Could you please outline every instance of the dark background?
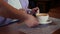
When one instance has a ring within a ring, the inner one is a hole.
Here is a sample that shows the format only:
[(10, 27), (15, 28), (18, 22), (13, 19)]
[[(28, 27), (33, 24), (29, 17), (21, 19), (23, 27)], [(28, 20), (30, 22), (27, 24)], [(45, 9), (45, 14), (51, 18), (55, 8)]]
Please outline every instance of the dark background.
[(60, 5), (60, 0), (29, 0), (29, 8), (32, 8), (30, 9), (37, 7), (37, 5), (40, 9), (40, 12), (43, 13), (48, 13), (50, 11), (48, 10), (52, 8), (59, 7)]

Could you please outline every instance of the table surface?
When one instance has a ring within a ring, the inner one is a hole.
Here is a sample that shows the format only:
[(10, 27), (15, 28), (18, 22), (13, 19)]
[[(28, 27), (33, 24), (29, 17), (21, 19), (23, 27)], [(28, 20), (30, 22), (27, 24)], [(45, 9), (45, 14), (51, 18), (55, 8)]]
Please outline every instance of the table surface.
[(60, 29), (59, 29), (54, 32), (52, 33), (55, 34), (60, 34)]
[(24, 33), (29, 34), (52, 34), (52, 33), (60, 28), (60, 19), (50, 18), (50, 20), (54, 21), (50, 24), (42, 25), (38, 25), (37, 27), (31, 28), (28, 27), (23, 23), (20, 24), (16, 23), (3, 27), (0, 27), (0, 33), (3, 34), (26, 34)]

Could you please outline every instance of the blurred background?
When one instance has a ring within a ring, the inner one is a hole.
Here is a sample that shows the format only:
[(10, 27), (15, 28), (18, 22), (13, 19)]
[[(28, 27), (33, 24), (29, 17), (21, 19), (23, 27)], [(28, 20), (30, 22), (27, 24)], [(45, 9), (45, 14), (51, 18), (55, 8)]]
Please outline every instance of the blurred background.
[(40, 12), (43, 13), (48, 13), (51, 8), (53, 8), (60, 7), (60, 0), (29, 0), (30, 4), (29, 2), (29, 8), (31, 8), (31, 9), (38, 6), (40, 8)]

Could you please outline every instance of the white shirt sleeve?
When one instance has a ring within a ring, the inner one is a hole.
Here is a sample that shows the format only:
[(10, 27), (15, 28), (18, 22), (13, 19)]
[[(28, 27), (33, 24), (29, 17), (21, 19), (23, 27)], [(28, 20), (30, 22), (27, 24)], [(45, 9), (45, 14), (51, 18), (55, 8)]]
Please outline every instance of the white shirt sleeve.
[(8, 4), (9, 4), (15, 8), (18, 9), (22, 9), (22, 6), (19, 0), (8, 0)]

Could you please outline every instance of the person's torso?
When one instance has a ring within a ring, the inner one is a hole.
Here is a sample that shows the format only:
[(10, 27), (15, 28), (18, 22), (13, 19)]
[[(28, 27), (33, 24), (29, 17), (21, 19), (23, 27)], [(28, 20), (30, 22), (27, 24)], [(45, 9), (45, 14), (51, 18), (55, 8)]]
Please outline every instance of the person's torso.
[[(19, 0), (20, 3), (23, 9), (27, 9), (28, 8), (28, 4), (29, 4), (28, 0)], [(9, 1), (7, 0), (3, 0), (6, 1), (8, 3), (10, 1), (12, 0), (10, 0)], [(13, 0), (14, 1), (16, 0)]]

